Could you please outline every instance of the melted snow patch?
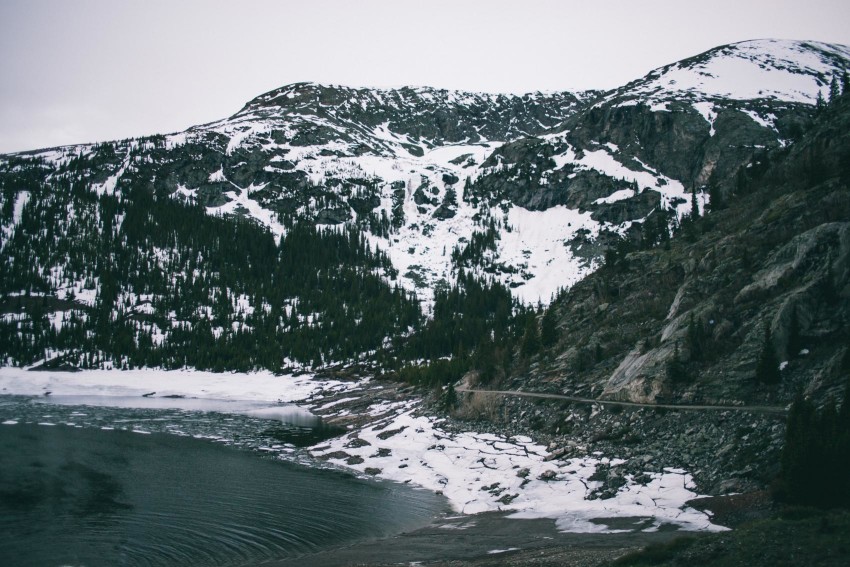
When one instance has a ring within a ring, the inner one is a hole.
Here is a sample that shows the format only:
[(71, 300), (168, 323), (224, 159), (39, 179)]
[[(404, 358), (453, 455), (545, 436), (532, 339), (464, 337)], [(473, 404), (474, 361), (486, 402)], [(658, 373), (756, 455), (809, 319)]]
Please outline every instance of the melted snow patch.
[(102, 194), (110, 195), (114, 194), (118, 180), (122, 177), (130, 162), (131, 157), (130, 153), (129, 149), (121, 165), (115, 174), (106, 179), (102, 184), (93, 184), (90, 188), (99, 195), (104, 195)]
[(524, 303), (530, 304), (540, 301), (547, 303), (560, 288), (570, 287), (595, 269), (595, 265), (574, 256), (567, 243), (579, 230), (585, 230), (591, 238), (598, 236), (599, 224), (591, 218), (591, 212), (582, 213), (564, 206), (556, 206), (544, 211), (532, 211), (519, 207), (512, 207), (507, 216), (507, 222), (511, 228), (510, 232), (502, 232), (498, 247), (500, 261), (519, 267), (524, 274), (519, 277), (503, 274), (498, 276), (503, 282), (514, 287), (513, 294)]
[(278, 242), (286, 231), (285, 227), (279, 221), (276, 213), (263, 207), (255, 200), (249, 197), (252, 192), (263, 189), (266, 184), (258, 186), (252, 185), (244, 189), (232, 183), (233, 191), (226, 192), (231, 201), (219, 207), (206, 207), (208, 214), (215, 215), (246, 215), (255, 219), (268, 228)]
[(622, 189), (616, 191), (609, 196), (597, 199), (593, 203), (594, 205), (605, 204), (609, 204), (628, 199), (634, 196), (635, 192), (631, 189)]
[(223, 168), (220, 169), (210, 174), (208, 178), (208, 182), (225, 182), (226, 180), (224, 175)]
[(746, 114), (755, 122), (761, 126), (772, 130), (777, 131), (773, 122), (776, 118), (776, 116), (772, 114), (768, 115), (767, 117), (763, 117), (752, 110), (748, 110), (742, 109), (741, 111)]
[(23, 190), (25, 191), (21, 191), (17, 194), (13, 210), (13, 224), (16, 225), (22, 220), (23, 212), (24, 208), (29, 201), (31, 195), (29, 191)]

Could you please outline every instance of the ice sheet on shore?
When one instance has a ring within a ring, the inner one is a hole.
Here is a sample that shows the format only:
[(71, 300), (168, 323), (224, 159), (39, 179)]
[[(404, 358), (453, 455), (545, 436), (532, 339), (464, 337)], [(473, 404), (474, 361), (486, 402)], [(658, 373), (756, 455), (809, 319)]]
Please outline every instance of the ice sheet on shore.
[(268, 402), (298, 402), (321, 392), (337, 392), (360, 389), (365, 381), (349, 382), (329, 380), (316, 380), (312, 375), (290, 376), (277, 376), (269, 372), (239, 373), (216, 373), (193, 370), (93, 370), (77, 372), (29, 371), (20, 368), (2, 367), (0, 371), (0, 394), (33, 395), (43, 395), (48, 392), (55, 396), (97, 396), (140, 397), (140, 403), (146, 403), (142, 396), (153, 392), (155, 397), (178, 396), (226, 401), (241, 400), (252, 400)]

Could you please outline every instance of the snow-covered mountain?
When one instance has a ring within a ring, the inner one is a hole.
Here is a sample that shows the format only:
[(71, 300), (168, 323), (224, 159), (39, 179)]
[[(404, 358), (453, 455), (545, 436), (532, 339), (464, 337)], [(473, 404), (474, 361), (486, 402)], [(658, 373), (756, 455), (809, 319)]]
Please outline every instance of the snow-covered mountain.
[(819, 92), (826, 98), (831, 80), (836, 72), (844, 70), (850, 57), (850, 47), (816, 42), (765, 39), (746, 41), (718, 47), (684, 60), (664, 66), (605, 95), (604, 102), (617, 99), (620, 106), (642, 103), (663, 105), (673, 100), (685, 100), (692, 102), (770, 100), (814, 104)]
[(88, 164), (81, 173), (95, 192), (120, 193), (123, 182), (145, 180), (154, 192), (204, 204), (210, 214), (252, 217), (279, 237), (299, 219), (322, 225), (352, 225), (365, 233), (371, 243), (386, 251), (405, 288), (418, 293), (427, 303), (432, 287), (441, 280), (452, 281), (459, 268), (497, 278), (526, 303), (547, 302), (558, 289), (570, 286), (598, 266), (605, 249), (620, 238), (637, 239), (650, 216), (680, 216), (690, 212), (692, 190), (703, 209), (711, 193), (726, 200), (735, 194), (735, 174), (762, 150), (788, 144), (813, 111), (818, 91), (827, 96), (829, 82), (850, 66), (850, 47), (810, 42), (762, 40), (727, 45), (653, 71), (638, 80), (608, 92), (528, 94), (523, 96), (454, 92), (427, 88), (361, 89), (306, 83), (290, 85), (257, 97), (231, 117), (167, 136), (30, 152), (60, 168), (83, 155)]

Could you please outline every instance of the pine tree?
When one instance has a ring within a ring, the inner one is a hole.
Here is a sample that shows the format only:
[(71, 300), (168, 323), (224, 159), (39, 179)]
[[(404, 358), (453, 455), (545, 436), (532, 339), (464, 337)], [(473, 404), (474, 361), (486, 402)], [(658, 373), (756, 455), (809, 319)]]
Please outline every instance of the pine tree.
[(691, 200), (691, 212), (690, 217), (694, 222), (700, 218), (699, 203), (698, 205), (697, 192), (696, 187), (694, 187), (692, 191)]
[[(850, 346), (846, 346), (844, 356), (843, 354), (840, 366), (840, 370), (845, 373), (850, 373)], [(848, 382), (848, 387), (850, 387), (850, 382)]]
[(546, 311), (542, 319), (540, 336), (541, 344), (545, 349), (556, 344), (558, 340), (558, 330), (556, 325), (555, 306), (550, 306)]
[(525, 358), (530, 358), (538, 352), (540, 347), (540, 339), (538, 331), (536, 318), (533, 314), (528, 316), (521, 344), (521, 355)]
[(837, 100), (840, 95), (839, 84), (837, 77), (833, 76), (830, 83), (829, 90), (829, 103), (833, 103)]
[(776, 384), (780, 382), (781, 376), (778, 357), (772, 340), (772, 336), (769, 325), (765, 323), (764, 335), (764, 339), (756, 370), (756, 380), (761, 383), (768, 384)]
[(850, 459), (850, 383), (848, 381), (840, 410), (837, 410), (833, 400), (828, 400), (818, 413), (813, 404), (798, 393), (790, 409), (787, 421), (785, 440), (781, 459), (780, 498), (789, 503), (827, 507), (850, 507), (850, 484), (846, 480)]
[(702, 325), (696, 322), (693, 314), (690, 314), (687, 330), (687, 346), (690, 353), (690, 359), (694, 361), (699, 361), (703, 359), (704, 355), (704, 331)]
[(799, 391), (792, 405), (787, 418), (785, 440), (781, 458), (782, 498), (790, 502), (797, 502), (804, 501), (807, 497), (806, 489), (810, 486), (812, 457), (815, 410), (811, 403), (803, 397)]
[(819, 91), (817, 95), (816, 102), (816, 110), (819, 112), (823, 110), (825, 108), (826, 104), (821, 91)]
[(685, 365), (681, 359), (678, 341), (677, 341), (674, 348), (673, 356), (667, 360), (665, 370), (667, 377), (671, 382), (678, 383), (686, 382), (688, 379), (688, 374)]
[(725, 201), (721, 192), (719, 188), (716, 183), (711, 183), (708, 190), (709, 192), (709, 207), (711, 211), (715, 211), (722, 210), (726, 205)]
[(458, 397), (455, 389), (453, 383), (450, 382), (442, 396), (442, 405), (444, 410), (449, 411), (453, 410), (457, 406), (458, 402)]

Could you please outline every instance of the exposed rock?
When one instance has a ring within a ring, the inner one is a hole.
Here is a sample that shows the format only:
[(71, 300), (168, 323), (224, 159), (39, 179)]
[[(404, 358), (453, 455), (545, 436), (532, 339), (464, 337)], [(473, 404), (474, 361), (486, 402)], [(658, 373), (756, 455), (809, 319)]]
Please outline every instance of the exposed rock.
[(459, 180), (459, 179), (456, 175), (448, 173), (442, 175), (442, 179), (443, 183), (447, 185), (451, 185), (456, 184)]
[(428, 205), (435, 206), (437, 202), (425, 194), (422, 187), (420, 187), (413, 193), (414, 202), (418, 205)]
[(350, 440), (344, 447), (351, 448), (358, 448), (371, 445), (371, 443), (363, 439), (357, 437)]
[(442, 204), (435, 210), (432, 216), (439, 220), (444, 220), (452, 218), (456, 215), (456, 210), (444, 204)]
[(617, 225), (630, 221), (647, 217), (651, 212), (660, 206), (660, 194), (653, 190), (646, 190), (633, 197), (612, 203), (604, 203), (597, 205), (593, 205), (589, 207), (592, 211), (592, 216), (595, 220), (612, 224)]
[(556, 479), (557, 475), (556, 471), (550, 470), (545, 471), (538, 476), (538, 480), (547, 481), (551, 481)]
[(349, 210), (341, 208), (337, 208), (335, 209), (323, 209), (318, 212), (315, 220), (316, 224), (340, 224), (345, 222), (350, 218), (350, 214)]
[(391, 437), (400, 433), (406, 429), (406, 425), (396, 429), (388, 430), (383, 431), (376, 436), (381, 440), (385, 440)]

